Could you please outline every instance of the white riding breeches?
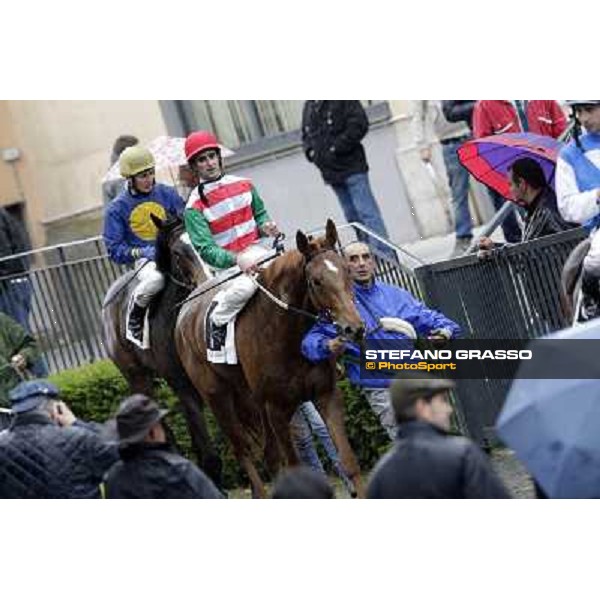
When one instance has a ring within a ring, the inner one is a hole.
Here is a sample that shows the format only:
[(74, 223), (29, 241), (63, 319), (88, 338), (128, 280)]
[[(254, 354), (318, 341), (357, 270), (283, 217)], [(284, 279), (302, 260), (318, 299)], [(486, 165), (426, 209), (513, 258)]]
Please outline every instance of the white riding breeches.
[(583, 263), (583, 267), (585, 272), (597, 278), (600, 278), (600, 228), (591, 235), (591, 244), (588, 253), (585, 257)]
[(165, 283), (165, 279), (162, 273), (158, 270), (155, 262), (143, 259), (140, 261), (136, 261), (136, 269), (142, 264), (145, 264), (136, 275), (139, 282), (136, 287), (133, 294), (134, 302), (140, 306), (147, 307), (154, 296), (161, 291)]
[(219, 296), (217, 305), (211, 314), (212, 322), (217, 326), (222, 326), (234, 319), (257, 289), (255, 282), (250, 276), (243, 274), (233, 280), (233, 283), (223, 292)]
[[(211, 314), (211, 321), (218, 327), (222, 326), (233, 320), (251, 298), (258, 288), (253, 278), (245, 274), (241, 274), (233, 280), (232, 284), (226, 289), (218, 294), (216, 298), (217, 304)], [(247, 249), (253, 263), (268, 255), (270, 251), (257, 243)], [(240, 260), (244, 250), (237, 259)]]

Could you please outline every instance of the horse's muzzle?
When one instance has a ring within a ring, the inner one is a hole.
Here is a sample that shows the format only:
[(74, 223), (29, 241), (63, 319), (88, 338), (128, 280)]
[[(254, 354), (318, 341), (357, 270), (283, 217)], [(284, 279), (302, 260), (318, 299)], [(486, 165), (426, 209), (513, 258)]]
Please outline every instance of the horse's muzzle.
[(336, 331), (339, 336), (345, 339), (356, 343), (360, 343), (364, 339), (365, 331), (363, 326), (356, 328), (348, 325), (344, 327), (336, 323)]

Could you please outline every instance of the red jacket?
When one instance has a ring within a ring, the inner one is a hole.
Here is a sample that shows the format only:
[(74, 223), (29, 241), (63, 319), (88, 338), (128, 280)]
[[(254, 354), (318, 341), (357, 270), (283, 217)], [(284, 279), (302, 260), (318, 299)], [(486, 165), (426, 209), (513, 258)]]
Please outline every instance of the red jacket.
[[(503, 133), (517, 133), (523, 130), (521, 126), (517, 111), (511, 102), (507, 100), (478, 100), (475, 106), (473, 116), (473, 134), (475, 138), (483, 137)], [(530, 100), (527, 104), (526, 112), (530, 132), (558, 138), (565, 129), (567, 124), (566, 118), (558, 103), (553, 100)]]

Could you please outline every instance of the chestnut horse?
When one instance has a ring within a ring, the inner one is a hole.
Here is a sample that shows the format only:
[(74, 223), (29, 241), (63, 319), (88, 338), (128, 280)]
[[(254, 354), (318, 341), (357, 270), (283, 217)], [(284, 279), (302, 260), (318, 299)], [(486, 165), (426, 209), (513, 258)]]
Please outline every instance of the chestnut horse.
[(188, 378), (177, 355), (173, 334), (177, 313), (177, 306), (201, 280), (206, 278), (202, 264), (185, 233), (182, 220), (178, 218), (163, 222), (153, 216), (154, 223), (159, 228), (156, 243), (156, 260), (158, 268), (165, 276), (166, 284), (159, 296), (152, 301), (149, 314), (150, 328), (150, 348), (144, 351), (125, 338), (126, 312), (135, 283), (134, 271), (127, 272), (117, 279), (109, 289), (105, 297), (102, 310), (105, 346), (108, 354), (128, 382), (132, 393), (152, 394), (155, 377), (161, 377), (166, 381), (179, 399), (186, 418), (194, 450), (200, 465), (217, 485), (221, 487), (221, 461), (213, 447), (206, 426), (202, 399)]
[(249, 477), (254, 497), (264, 497), (266, 489), (256, 467), (263, 457), (271, 474), (282, 464), (293, 465), (299, 462), (290, 437), (290, 420), (299, 404), (309, 398), (315, 400), (327, 424), (343, 465), (359, 495), (363, 494), (358, 463), (348, 441), (345, 430), (343, 397), (336, 387), (335, 359), (312, 365), (301, 355), (301, 343), (304, 335), (313, 323), (317, 313), (329, 314), (344, 334), (355, 339), (362, 338), (363, 324), (353, 302), (352, 286), (344, 259), (336, 253), (337, 231), (333, 222), (328, 220), (325, 237), (313, 240), (298, 230), (296, 241), (298, 250), (289, 250), (268, 264), (257, 280), (270, 294), (289, 305), (289, 310), (284, 309), (265, 293), (259, 289), (238, 316), (236, 323), (236, 347), (239, 365), (214, 364), (207, 361), (204, 328), (205, 313), (216, 290), (188, 299), (179, 314), (175, 335), (178, 352), (188, 375), (201, 395), (210, 406), (222, 430), (229, 439), (237, 459)]

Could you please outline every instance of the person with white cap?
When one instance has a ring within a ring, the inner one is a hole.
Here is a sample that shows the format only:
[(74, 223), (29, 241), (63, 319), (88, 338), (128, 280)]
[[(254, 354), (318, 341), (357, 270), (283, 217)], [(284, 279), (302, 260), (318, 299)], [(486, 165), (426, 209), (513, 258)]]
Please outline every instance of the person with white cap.
[(583, 262), (582, 289), (583, 293), (582, 320), (588, 320), (600, 316), (600, 100), (568, 100), (567, 105), (571, 106), (575, 123), (573, 139), (560, 150), (556, 168), (556, 192), (559, 211), (565, 220), (583, 225), (590, 233), (590, 248)]

